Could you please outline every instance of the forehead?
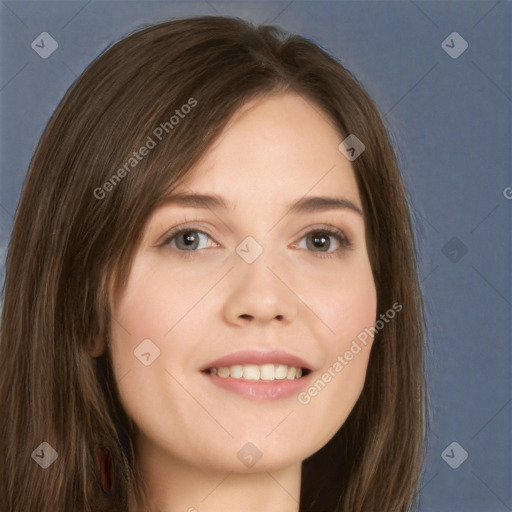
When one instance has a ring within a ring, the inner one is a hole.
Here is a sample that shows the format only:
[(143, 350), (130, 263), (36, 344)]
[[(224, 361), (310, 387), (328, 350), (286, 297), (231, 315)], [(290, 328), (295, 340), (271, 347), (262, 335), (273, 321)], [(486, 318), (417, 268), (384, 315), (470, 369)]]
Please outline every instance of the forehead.
[(235, 113), (219, 136), (199, 161), (184, 178), (176, 190), (181, 192), (216, 193), (231, 197), (234, 203), (258, 199), (270, 202), (288, 202), (306, 194), (342, 194), (359, 204), (357, 185), (353, 168), (350, 162), (337, 148), (343, 139), (329, 116), (314, 103), (294, 93), (287, 92), (253, 99), (245, 104)]

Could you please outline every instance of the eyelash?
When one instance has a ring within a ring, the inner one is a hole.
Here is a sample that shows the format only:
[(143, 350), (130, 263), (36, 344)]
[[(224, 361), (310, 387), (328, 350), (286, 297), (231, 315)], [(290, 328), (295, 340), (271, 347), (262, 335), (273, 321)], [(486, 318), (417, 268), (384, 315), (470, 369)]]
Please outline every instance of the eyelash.
[[(305, 233), (301, 238), (301, 240), (312, 233), (320, 233), (325, 234), (329, 237), (333, 237), (337, 239), (341, 247), (333, 251), (327, 252), (307, 251), (314, 253), (316, 257), (323, 258), (339, 257), (338, 253), (345, 249), (349, 249), (352, 247), (352, 243), (341, 229), (324, 226), (313, 229)], [(195, 232), (203, 234), (212, 239), (211, 235), (193, 226), (183, 228), (183, 224), (197, 221), (186, 219), (180, 225), (172, 229), (167, 235), (161, 245), (162, 246), (167, 246), (178, 235), (185, 232)], [(198, 250), (185, 251), (177, 248), (172, 248), (182, 257), (186, 259), (191, 259)]]

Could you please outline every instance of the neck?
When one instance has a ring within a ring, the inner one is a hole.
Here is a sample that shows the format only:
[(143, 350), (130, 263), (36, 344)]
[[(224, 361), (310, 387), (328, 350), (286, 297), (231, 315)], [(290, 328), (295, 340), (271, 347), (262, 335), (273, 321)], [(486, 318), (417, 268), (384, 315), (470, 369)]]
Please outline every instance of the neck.
[(141, 437), (137, 444), (137, 457), (148, 492), (150, 510), (154, 512), (298, 512), (299, 506), (301, 471), (301, 462), (279, 469), (245, 472), (241, 472), (237, 469), (223, 471), (216, 468), (202, 467), (177, 459), (170, 454), (154, 447)]

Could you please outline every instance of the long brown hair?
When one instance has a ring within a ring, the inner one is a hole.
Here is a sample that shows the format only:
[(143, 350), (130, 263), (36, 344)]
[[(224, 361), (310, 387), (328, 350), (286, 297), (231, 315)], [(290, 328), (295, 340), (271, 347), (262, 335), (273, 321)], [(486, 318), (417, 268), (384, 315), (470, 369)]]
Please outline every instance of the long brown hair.
[[(300, 511), (387, 512), (409, 511), (415, 505), (424, 458), (426, 402), (423, 359), (424, 330), (423, 307), (417, 275), (415, 247), (408, 205), (394, 151), (386, 128), (376, 106), (355, 77), (321, 47), (297, 35), (289, 35), (276, 26), (255, 26), (241, 19), (214, 16), (170, 20), (138, 30), (105, 50), (72, 85), (49, 121), (32, 160), (18, 206), (7, 257), (0, 345), (0, 491), (2, 506), (10, 512), (69, 510), (82, 511), (136, 511), (146, 495), (132, 444), (138, 428), (121, 408), (108, 348), (101, 357), (90, 357), (95, 338), (108, 341), (111, 322), (109, 290), (122, 291), (147, 218), (208, 148), (239, 107), (250, 99), (287, 90), (296, 92), (328, 116), (339, 130), (341, 140), (354, 133), (367, 149), (353, 162), (365, 216), (370, 261), (377, 289), (378, 316), (398, 302), (403, 309), (374, 339), (363, 392), (343, 426), (323, 448), (303, 462)], [(114, 465), (114, 488), (109, 495), (100, 490), (95, 452), (99, 445), (109, 447)], [(45, 441), (59, 454), (54, 463), (44, 471), (30, 454)], [(155, 143), (144, 158), (132, 160), (134, 150), (151, 145), (149, 138)]]

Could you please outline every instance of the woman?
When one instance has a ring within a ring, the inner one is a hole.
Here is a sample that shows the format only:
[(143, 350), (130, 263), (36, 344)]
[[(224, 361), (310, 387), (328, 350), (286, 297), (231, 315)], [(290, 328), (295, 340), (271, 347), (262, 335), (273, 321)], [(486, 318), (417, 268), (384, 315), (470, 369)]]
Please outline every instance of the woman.
[(132, 33), (99, 56), (71, 87), (50, 120), (31, 163), (16, 216), (7, 259), (0, 351), (0, 404), (5, 420), (0, 427), (1, 465), (0, 491), (7, 510), (156, 511), (407, 511), (415, 505), (423, 461), (425, 425), (425, 395), (423, 365), (424, 320), (408, 206), (395, 156), (381, 117), (367, 93), (343, 66), (312, 42), (270, 26), (255, 27), (239, 19), (209, 16), (163, 22)]

